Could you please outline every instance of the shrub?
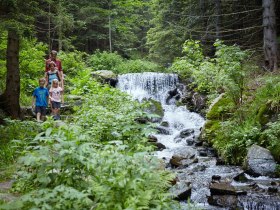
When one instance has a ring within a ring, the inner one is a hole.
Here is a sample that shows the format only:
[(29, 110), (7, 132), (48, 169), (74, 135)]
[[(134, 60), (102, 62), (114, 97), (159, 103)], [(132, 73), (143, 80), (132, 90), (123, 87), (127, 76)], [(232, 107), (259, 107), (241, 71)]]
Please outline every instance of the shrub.
[(162, 69), (159, 65), (153, 62), (143, 60), (137, 59), (139, 60), (126, 60), (121, 63), (117, 66), (117, 72), (121, 74), (127, 73), (131, 73), (148, 72), (160, 72)]
[(104, 51), (103, 52), (97, 51), (92, 55), (88, 57), (87, 64), (95, 70), (111, 70), (115, 72), (116, 74), (118, 71), (117, 66), (123, 62), (123, 58), (119, 55), (118, 56), (117, 52), (112, 53)]
[(165, 171), (160, 169), (159, 160), (155, 157), (151, 156), (147, 153), (128, 153), (125, 144), (115, 142), (107, 145), (97, 143), (93, 138), (91, 132), (80, 127), (74, 126), (68, 126), (57, 128), (53, 127), (52, 121), (48, 121), (42, 125), (45, 126), (46, 131), (37, 135), (29, 146), (25, 156), (21, 157), (19, 161), (21, 167), (17, 174), (17, 181), (13, 189), (20, 192), (29, 192), (14, 203), (11, 203), (5, 206), (10, 209), (16, 209), (45, 208), (59, 209), (63, 203), (70, 208), (82, 209), (80, 208), (89, 209), (91, 208), (100, 209), (172, 209), (173, 203), (170, 196), (165, 192), (171, 180), (174, 176)]
[(5, 125), (0, 125), (0, 134), (1, 132), (0, 139), (0, 166), (4, 166), (15, 161), (18, 156), (19, 156), (30, 140), (34, 138), (40, 129), (40, 128), (35, 122), (23, 121), (23, 122), (15, 120), (10, 120), (6, 119), (5, 121)]

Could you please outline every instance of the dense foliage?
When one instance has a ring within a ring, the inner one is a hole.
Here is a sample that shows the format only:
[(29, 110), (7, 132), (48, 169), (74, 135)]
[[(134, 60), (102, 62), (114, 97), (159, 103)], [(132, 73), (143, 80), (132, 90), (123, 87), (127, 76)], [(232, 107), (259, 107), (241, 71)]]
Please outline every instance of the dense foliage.
[[(140, 117), (151, 117), (143, 111), (147, 104), (140, 104), (118, 90), (99, 84), (90, 76), (91, 68), (85, 68), (75, 72), (70, 70), (68, 81), (71, 86), (70, 93), (83, 96), (83, 107), (77, 107), (72, 119), (64, 125), (59, 125), (50, 119), (41, 125), (31, 122), (9, 121), (7, 125), (1, 127), (1, 133), (5, 134), (1, 142), (6, 146), (5, 153), (0, 155), (5, 164), (16, 161), (17, 169), (15, 177), (16, 181), (12, 190), (23, 195), (13, 202), (1, 207), (5, 209), (28, 209), (32, 208), (47, 209), (88, 209), (92, 208), (99, 209), (173, 209), (178, 208), (176, 203), (171, 200), (171, 196), (167, 191), (174, 176), (163, 169), (159, 160), (149, 154), (154, 148), (147, 143), (147, 136), (154, 131), (152, 124), (140, 124), (135, 120)], [(12, 148), (13, 154), (9, 155), (8, 148)], [(68, 66), (76, 67), (74, 62)], [(4, 159), (5, 155), (12, 160)], [(70, 58), (76, 57), (70, 54)], [(10, 141), (15, 138), (18, 141)]]
[(219, 41), (214, 44), (216, 51), (214, 58), (205, 57), (199, 41), (187, 40), (183, 46), (183, 52), (185, 56), (177, 59), (173, 64), (169, 70), (173, 72), (177, 72), (183, 79), (191, 81), (190, 86), (197, 91), (208, 95), (209, 102), (222, 93), (218, 101), (210, 110), (207, 114), (207, 120), (202, 138), (210, 142), (227, 163), (242, 164), (247, 152), (247, 148), (253, 144), (258, 144), (270, 149), (275, 158), (279, 160), (279, 153), (280, 143), (277, 139), (279, 135), (277, 129), (279, 125), (279, 121), (278, 117), (279, 111), (279, 96), (280, 92), (279, 85), (279, 76), (275, 75), (271, 76), (264, 76), (256, 80), (253, 76), (259, 74), (257, 67), (253, 65), (250, 59), (251, 51), (242, 50), (237, 46), (228, 46)]

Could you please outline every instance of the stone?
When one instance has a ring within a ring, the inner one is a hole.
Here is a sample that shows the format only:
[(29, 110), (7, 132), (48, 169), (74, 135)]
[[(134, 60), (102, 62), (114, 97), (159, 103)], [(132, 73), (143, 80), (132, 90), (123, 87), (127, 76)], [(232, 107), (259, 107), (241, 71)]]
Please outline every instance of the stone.
[(166, 149), (165, 145), (161, 144), (163, 143), (157, 142), (152, 143), (157, 147), (157, 150), (162, 151), (164, 149)]
[(182, 138), (188, 137), (194, 134), (194, 129), (185, 129), (181, 131), (180, 130), (180, 135), (178, 135)]
[(210, 188), (211, 195), (237, 195), (236, 189), (227, 182), (224, 182), (220, 183), (211, 183), (209, 188)]
[(190, 198), (191, 194), (191, 183), (189, 182), (181, 181), (179, 182), (178, 182), (173, 186), (169, 190), (175, 200), (182, 201), (186, 201)]
[(203, 145), (203, 141), (197, 140), (194, 142), (194, 146), (199, 147)]
[(219, 175), (213, 175), (212, 178), (213, 181), (220, 181), (221, 180), (221, 176)]
[(98, 81), (102, 83), (106, 83), (110, 85), (111, 86), (116, 87), (118, 81), (117, 79), (117, 75), (113, 72), (109, 70), (99, 70), (91, 73), (93, 77), (97, 79)]
[(162, 121), (160, 125), (164, 127), (169, 127), (169, 123), (167, 121), (163, 121), (163, 123)]
[(274, 176), (276, 171), (276, 163), (274, 159), (269, 150), (268, 150), (257, 145), (252, 145), (248, 150), (248, 151), (246, 159), (245, 167), (248, 173), (254, 176)]
[(178, 150), (174, 152), (174, 154), (170, 160), (170, 164), (175, 167), (186, 166), (195, 162), (196, 162), (196, 157), (195, 159), (196, 154), (196, 150), (195, 150), (192, 148), (182, 148)]
[(117, 76), (113, 71), (109, 70), (97, 70), (99, 71), (95, 71), (91, 73), (93, 77), (100, 77), (106, 79), (112, 78), (116, 79), (117, 77)]
[(208, 197), (208, 203), (211, 205), (221, 207), (232, 209), (237, 209), (238, 200), (237, 196), (233, 195), (213, 195)]
[(277, 193), (278, 191), (279, 190), (275, 187), (268, 187), (268, 192), (271, 193)]
[(170, 135), (171, 134), (169, 130), (170, 129), (168, 129), (165, 127), (161, 126), (157, 126), (156, 129), (156, 131), (157, 129), (160, 134)]
[(199, 156), (206, 157), (207, 155), (207, 150), (205, 148), (202, 148), (198, 149), (198, 152)]
[(155, 118), (157, 118), (156, 121), (161, 120), (164, 114), (164, 113), (161, 103), (155, 100), (151, 99), (146, 99), (142, 101), (145, 102), (149, 102), (149, 105), (145, 108), (145, 112), (149, 113), (150, 114), (155, 114), (159, 116)]
[(157, 137), (151, 134), (148, 136), (148, 141), (151, 142), (157, 142), (158, 141)]

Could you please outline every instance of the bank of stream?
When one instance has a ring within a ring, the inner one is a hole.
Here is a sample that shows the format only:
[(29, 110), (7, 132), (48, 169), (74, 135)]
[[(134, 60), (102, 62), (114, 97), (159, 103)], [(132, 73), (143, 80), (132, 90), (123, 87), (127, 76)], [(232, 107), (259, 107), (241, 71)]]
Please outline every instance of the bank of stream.
[[(151, 134), (151, 140), (162, 146), (154, 155), (163, 160), (168, 170), (172, 170), (176, 175), (176, 180), (171, 190), (175, 198), (181, 202), (182, 206), (187, 206), (187, 200), (189, 199), (202, 209), (230, 209), (275, 210), (280, 209), (280, 179), (272, 178), (262, 176), (258, 177), (253, 177), (245, 173), (241, 167), (235, 166), (223, 165), (213, 149), (204, 142), (200, 141), (198, 137), (205, 122), (205, 119), (197, 113), (191, 112), (184, 106), (177, 106), (176, 103), (179, 98), (186, 93), (184, 86), (180, 83), (177, 74), (149, 73), (137, 73), (133, 74), (126, 74), (118, 76), (118, 82), (117, 87), (121, 90), (131, 95), (136, 100), (152, 99), (161, 103), (165, 114), (160, 118), (156, 120), (158, 132), (157, 134)], [(176, 88), (178, 89), (178, 95), (174, 97), (170, 97), (170, 92)]]

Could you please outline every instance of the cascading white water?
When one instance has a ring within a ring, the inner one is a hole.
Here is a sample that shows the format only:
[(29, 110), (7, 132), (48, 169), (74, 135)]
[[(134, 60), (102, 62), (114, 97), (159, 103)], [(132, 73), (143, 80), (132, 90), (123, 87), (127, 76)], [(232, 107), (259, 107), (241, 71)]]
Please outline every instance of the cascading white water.
[(145, 73), (133, 73), (121, 75), (118, 78), (118, 82), (117, 87), (121, 90), (131, 95), (135, 99), (141, 101), (144, 99), (153, 99), (158, 101), (162, 104), (164, 111), (164, 116), (162, 121), (168, 122), (168, 128), (169, 134), (160, 134), (156, 135), (159, 142), (165, 145), (167, 149), (157, 152), (158, 157), (166, 159), (167, 162), (171, 157), (176, 149), (186, 146), (186, 142), (176, 142), (175, 137), (179, 135), (180, 131), (187, 129), (194, 129), (194, 136), (198, 136), (200, 132), (200, 128), (204, 125), (204, 119), (199, 115), (195, 113), (190, 112), (183, 106), (178, 107), (174, 104), (170, 105), (166, 104), (166, 100), (168, 96), (168, 91), (174, 90), (179, 84), (179, 80), (177, 74), (171, 74), (157, 73), (147, 72)]
[(146, 98), (147, 99), (151, 98), (160, 102), (165, 103), (164, 101), (168, 91), (174, 89), (179, 82), (178, 77), (176, 74), (171, 74), (157, 73), (148, 72), (144, 73), (134, 73), (126, 74), (118, 76), (118, 80), (117, 87), (123, 91), (133, 96), (133, 98), (138, 100), (141, 101)]
[[(178, 138), (181, 132), (187, 129), (194, 131), (191, 138), (196, 138), (200, 133), (200, 128), (204, 125), (204, 120), (200, 115), (191, 112), (183, 106), (176, 106), (172, 99), (167, 105), (166, 100), (170, 91), (180, 86), (178, 78), (176, 74), (151, 73), (139, 73), (135, 74), (119, 75), (117, 87), (121, 90), (129, 94), (135, 99), (141, 101), (144, 99), (152, 99), (160, 101), (165, 112), (161, 122), (165, 122), (165, 128), (169, 132), (155, 135), (160, 143), (166, 146), (166, 149), (157, 152), (156, 154), (159, 158), (163, 158), (168, 163), (173, 154), (177, 155), (181, 151), (186, 152), (193, 148), (187, 145), (185, 138)], [(245, 183), (232, 181), (234, 177), (242, 173), (242, 169), (237, 166), (230, 166), (216, 165), (216, 157), (203, 157), (197, 154), (198, 161), (182, 169), (173, 169), (181, 183), (186, 181), (192, 183), (191, 194), (191, 200), (198, 204), (198, 208), (210, 210), (219, 209), (232, 209), (232, 197), (224, 197), (222, 200), (230, 203), (229, 208), (220, 208), (209, 205), (208, 197), (212, 195), (209, 188), (214, 175), (219, 175), (223, 181), (230, 182), (233, 186), (242, 191), (244, 186), (252, 186), (256, 185), (257, 180), (251, 181), (252, 177), (247, 177), (248, 181)], [(238, 209), (255, 210), (259, 209), (268, 210), (280, 209), (280, 193), (273, 196), (249, 189), (252, 191), (246, 196), (237, 196), (234, 204)], [(264, 185), (262, 180), (258, 185), (267, 188), (271, 183), (275, 182), (277, 186), (280, 186), (280, 180), (272, 179), (268, 184)], [(181, 206), (186, 206), (182, 202)], [(260, 195), (263, 199), (260, 201)], [(187, 207), (182, 209), (188, 209)]]

